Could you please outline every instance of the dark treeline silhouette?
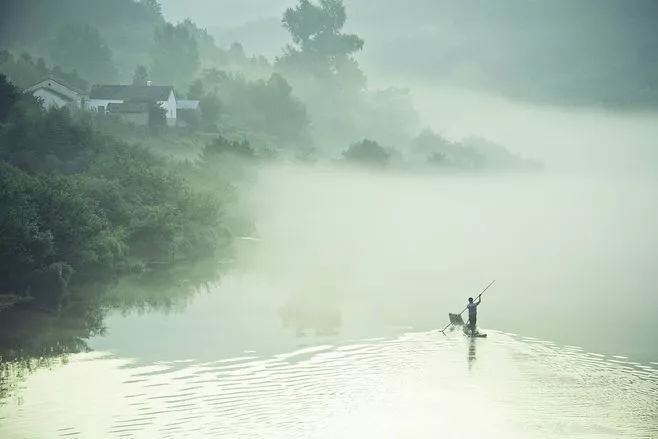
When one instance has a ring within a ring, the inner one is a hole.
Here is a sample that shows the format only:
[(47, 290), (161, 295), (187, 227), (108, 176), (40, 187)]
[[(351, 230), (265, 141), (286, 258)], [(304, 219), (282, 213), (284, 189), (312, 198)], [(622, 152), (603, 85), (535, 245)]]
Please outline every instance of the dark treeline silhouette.
[(362, 141), (351, 145), (343, 154), (343, 159), (348, 162), (365, 165), (374, 166), (383, 166), (389, 163), (390, 154), (380, 145), (376, 142), (368, 139)]
[(70, 86), (79, 90), (85, 91), (89, 88), (89, 84), (85, 79), (81, 78), (77, 70), (69, 71), (65, 71), (57, 65), (50, 67), (43, 58), (34, 59), (30, 54), (26, 52), (16, 55), (6, 50), (0, 50), (0, 73), (4, 74), (10, 81), (19, 87), (25, 89), (48, 77), (50, 77), (64, 82)]

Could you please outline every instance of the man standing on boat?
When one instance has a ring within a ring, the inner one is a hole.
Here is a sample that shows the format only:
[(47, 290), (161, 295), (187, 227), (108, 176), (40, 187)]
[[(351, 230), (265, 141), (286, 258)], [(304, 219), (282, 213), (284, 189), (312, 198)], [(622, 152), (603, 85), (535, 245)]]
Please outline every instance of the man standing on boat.
[(468, 298), (468, 303), (467, 307), (469, 315), (469, 319), (468, 324), (470, 331), (471, 336), (476, 334), (477, 309), (477, 308), (481, 302), (481, 295), (480, 295), (477, 302), (474, 302), (474, 299), (471, 297)]

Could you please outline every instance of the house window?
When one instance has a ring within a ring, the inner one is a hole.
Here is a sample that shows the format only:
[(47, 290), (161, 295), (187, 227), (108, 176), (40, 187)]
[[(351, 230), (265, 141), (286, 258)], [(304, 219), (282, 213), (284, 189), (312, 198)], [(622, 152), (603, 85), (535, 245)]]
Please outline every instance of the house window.
[(101, 113), (105, 113), (105, 106), (98, 106), (97, 109), (98, 112)]

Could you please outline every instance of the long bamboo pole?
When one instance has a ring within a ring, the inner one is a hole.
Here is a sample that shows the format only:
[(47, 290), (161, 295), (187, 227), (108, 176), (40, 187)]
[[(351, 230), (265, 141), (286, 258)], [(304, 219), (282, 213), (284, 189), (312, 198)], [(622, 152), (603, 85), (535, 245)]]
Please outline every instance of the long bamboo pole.
[[(495, 282), (496, 280), (494, 279), (477, 297), (476, 295), (476, 300), (480, 298)], [(452, 320), (445, 328), (441, 330), (442, 333), (446, 333), (445, 332), (452, 324)], [(459, 314), (461, 316), (468, 308), (469, 307), (465, 307)]]

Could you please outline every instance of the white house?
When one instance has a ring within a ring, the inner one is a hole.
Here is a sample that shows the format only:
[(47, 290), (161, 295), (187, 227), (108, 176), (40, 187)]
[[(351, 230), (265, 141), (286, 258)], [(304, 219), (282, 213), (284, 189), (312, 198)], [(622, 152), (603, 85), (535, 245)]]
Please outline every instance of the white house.
[(75, 89), (54, 78), (47, 78), (25, 90), (25, 93), (31, 94), (40, 100), (44, 108), (60, 108), (64, 107), (77, 108), (85, 108), (87, 98), (83, 92)]
[(148, 104), (153, 103), (159, 104), (166, 112), (167, 125), (175, 127), (177, 118), (177, 101), (172, 86), (138, 85), (95, 85), (92, 88), (86, 108), (90, 110), (104, 113), (108, 111), (108, 104), (140, 103), (144, 103)]

